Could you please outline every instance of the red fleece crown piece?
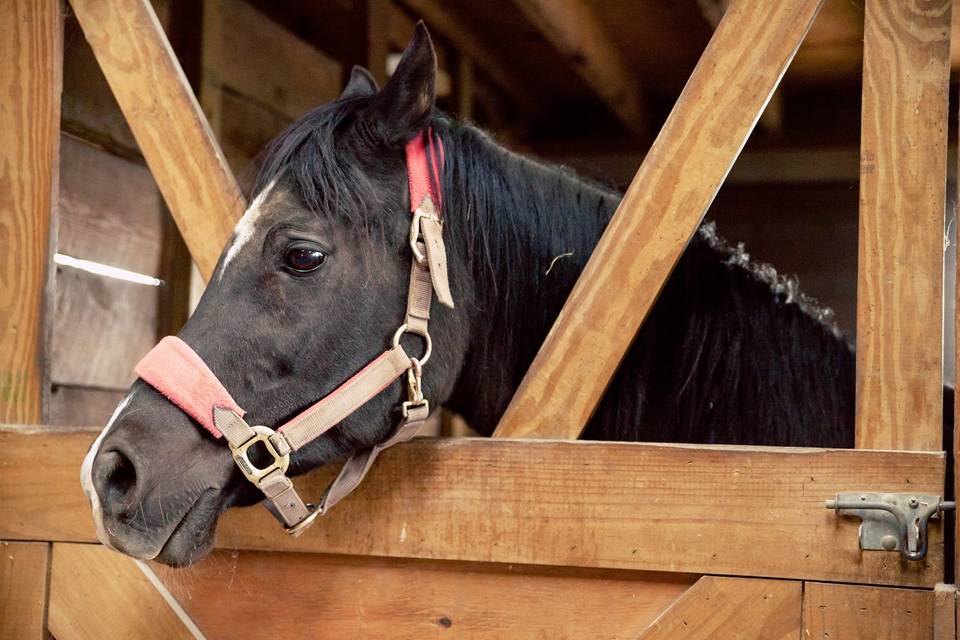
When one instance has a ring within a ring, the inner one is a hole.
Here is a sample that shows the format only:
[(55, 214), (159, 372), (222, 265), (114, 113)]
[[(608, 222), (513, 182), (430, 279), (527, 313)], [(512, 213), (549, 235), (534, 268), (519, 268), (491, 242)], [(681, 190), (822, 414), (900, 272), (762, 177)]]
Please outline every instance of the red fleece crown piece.
[(223, 435), (216, 427), (213, 420), (213, 407), (221, 407), (229, 409), (242, 417), (245, 413), (199, 356), (182, 340), (174, 336), (166, 336), (134, 367), (138, 376), (162, 394), (174, 404), (198, 422), (218, 439)]
[(415, 212), (420, 206), (425, 196), (430, 195), (436, 207), (438, 214), (442, 215), (442, 205), (440, 189), (440, 169), (443, 165), (444, 159), (444, 153), (442, 141), (433, 134), (431, 127), (406, 144), (405, 152), (409, 183), (411, 212)]

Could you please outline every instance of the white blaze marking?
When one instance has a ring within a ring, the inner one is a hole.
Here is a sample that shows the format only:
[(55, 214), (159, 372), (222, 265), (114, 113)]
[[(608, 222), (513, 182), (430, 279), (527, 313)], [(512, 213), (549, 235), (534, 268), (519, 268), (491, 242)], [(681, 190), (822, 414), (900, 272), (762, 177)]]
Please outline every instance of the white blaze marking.
[(263, 205), (267, 197), (276, 184), (278, 178), (274, 178), (255, 198), (237, 224), (234, 231), (234, 239), (228, 249), (220, 271), (217, 276), (218, 281), (224, 274), (229, 264), (236, 256), (243, 247), (252, 238), (258, 221), (264, 213)]
[(95, 440), (82, 463), (80, 477), (82, 487), (90, 502), (98, 536), (101, 542), (107, 546), (111, 546), (107, 533), (103, 524), (102, 510), (98, 495), (93, 485), (92, 474), (92, 464), (98, 452), (103, 439), (106, 435), (121, 412), (133, 398), (134, 392), (132, 392), (120, 402), (107, 424)]

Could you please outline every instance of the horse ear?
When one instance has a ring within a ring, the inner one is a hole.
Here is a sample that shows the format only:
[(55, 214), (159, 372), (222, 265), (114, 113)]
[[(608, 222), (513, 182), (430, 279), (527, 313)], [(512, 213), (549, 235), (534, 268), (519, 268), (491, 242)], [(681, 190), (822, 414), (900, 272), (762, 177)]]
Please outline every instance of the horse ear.
[(379, 89), (375, 79), (368, 70), (361, 66), (354, 65), (351, 72), (350, 78), (339, 99), (348, 99), (362, 97), (368, 97), (377, 93)]
[(437, 70), (437, 58), (427, 27), (420, 21), (416, 26), (414, 36), (402, 56), (394, 73), (383, 88), (372, 101), (371, 106), (379, 120), (378, 127), (389, 146), (403, 145), (417, 134), (426, 124), (434, 107)]

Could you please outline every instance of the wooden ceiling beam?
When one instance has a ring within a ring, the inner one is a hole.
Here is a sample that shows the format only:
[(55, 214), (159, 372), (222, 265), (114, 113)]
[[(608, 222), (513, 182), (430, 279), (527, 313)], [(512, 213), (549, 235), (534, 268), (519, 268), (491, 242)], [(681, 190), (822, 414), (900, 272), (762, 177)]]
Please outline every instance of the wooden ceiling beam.
[(429, 28), (446, 39), (484, 71), (497, 86), (503, 90), (521, 107), (530, 114), (539, 110), (537, 102), (525, 84), (492, 49), (486, 45), (482, 34), (462, 19), (456, 12), (453, 3), (446, 3), (439, 0), (400, 0), (403, 5), (424, 20)]
[(620, 50), (616, 47), (599, 17), (583, 0), (514, 0), (515, 4), (526, 17), (561, 54), (574, 70), (606, 105), (630, 132), (641, 138), (647, 137), (650, 132), (646, 116), (644, 92), (635, 72), (630, 67)]

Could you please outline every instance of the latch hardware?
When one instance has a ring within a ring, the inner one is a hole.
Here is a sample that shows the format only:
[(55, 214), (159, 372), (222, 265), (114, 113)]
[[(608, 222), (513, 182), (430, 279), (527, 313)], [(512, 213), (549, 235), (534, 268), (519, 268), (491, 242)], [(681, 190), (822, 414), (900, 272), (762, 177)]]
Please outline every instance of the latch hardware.
[(852, 492), (837, 494), (835, 499), (826, 501), (826, 508), (835, 510), (839, 515), (861, 518), (862, 522), (859, 529), (859, 547), (864, 550), (900, 551), (901, 556), (907, 560), (918, 561), (926, 557), (928, 546), (927, 526), (930, 519), (940, 517), (944, 511), (956, 510), (956, 502), (942, 500), (940, 496), (919, 494)]

